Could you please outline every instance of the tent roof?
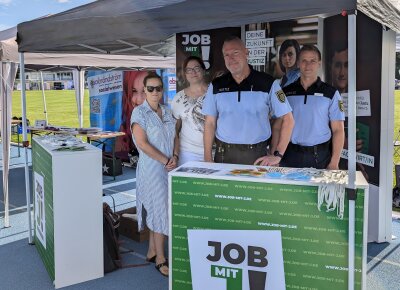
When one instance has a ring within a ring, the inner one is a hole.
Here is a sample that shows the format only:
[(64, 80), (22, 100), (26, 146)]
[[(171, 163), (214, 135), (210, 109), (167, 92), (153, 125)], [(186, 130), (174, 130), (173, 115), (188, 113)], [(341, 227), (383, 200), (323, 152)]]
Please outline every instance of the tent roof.
[[(74, 54), (44, 53), (25, 53), (25, 63), (28, 69), (30, 68), (34, 70), (48, 70), (57, 66), (56, 70), (74, 68), (78, 67), (87, 69), (92, 68), (108, 69), (112, 68), (129, 69), (138, 69), (175, 68), (175, 57), (145, 56), (121, 55), (91, 54), (84, 54), (78, 55)], [(19, 63), (18, 46), (16, 42), (17, 28), (15, 27), (0, 32), (0, 60)]]
[(98, 52), (116, 54), (153, 55), (172, 56), (175, 52), (174, 34), (187, 31), (194, 31), (241, 25), (260, 22), (285, 20), (308, 16), (324, 14), (330, 15), (338, 14), (343, 10), (354, 10), (358, 8), (364, 13), (396, 31), (400, 31), (400, 0), (273, 0), (200, 0), (100, 0), (55, 15), (19, 24), (18, 31), (19, 51), (24, 52), (52, 52), (89, 53)]
[(371, 18), (393, 30), (400, 33), (400, 0), (357, 0), (357, 9), (359, 10)]
[(339, 0), (335, 1), (327, 0), (251, 0), (247, 1), (239, 0), (152, 0), (100, 0), (51, 16), (19, 24), (18, 31), (19, 51), (24, 52), (55, 52), (90, 53), (95, 51), (116, 54), (123, 53), (137, 55), (159, 55), (172, 56), (175, 52), (175, 42), (172, 37), (176, 33), (188, 31), (194, 31), (232, 26), (238, 26), (251, 23), (282, 20), (314, 15), (325, 13), (338, 14), (344, 9), (349, 10), (355, 9), (356, 5), (355, 0)]

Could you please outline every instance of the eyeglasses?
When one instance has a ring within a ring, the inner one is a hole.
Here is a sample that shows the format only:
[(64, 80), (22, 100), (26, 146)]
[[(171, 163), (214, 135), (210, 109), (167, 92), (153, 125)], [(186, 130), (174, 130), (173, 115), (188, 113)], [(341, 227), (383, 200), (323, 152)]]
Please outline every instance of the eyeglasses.
[(185, 74), (190, 74), (194, 72), (198, 73), (203, 69), (199, 66), (196, 66), (192, 68), (185, 68)]
[(164, 89), (163, 88), (160, 84), (160, 86), (146, 86), (147, 91), (151, 93), (155, 90), (158, 92), (160, 92)]

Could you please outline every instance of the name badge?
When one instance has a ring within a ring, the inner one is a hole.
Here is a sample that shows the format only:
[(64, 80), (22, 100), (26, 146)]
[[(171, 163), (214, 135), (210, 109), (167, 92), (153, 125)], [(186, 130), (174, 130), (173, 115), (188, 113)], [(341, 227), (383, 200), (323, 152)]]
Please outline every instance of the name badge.
[(314, 93), (315, 96), (323, 96), (323, 94), (321, 93)]
[(223, 92), (229, 92), (230, 91), (229, 87), (227, 88), (219, 88), (218, 92), (220, 93)]

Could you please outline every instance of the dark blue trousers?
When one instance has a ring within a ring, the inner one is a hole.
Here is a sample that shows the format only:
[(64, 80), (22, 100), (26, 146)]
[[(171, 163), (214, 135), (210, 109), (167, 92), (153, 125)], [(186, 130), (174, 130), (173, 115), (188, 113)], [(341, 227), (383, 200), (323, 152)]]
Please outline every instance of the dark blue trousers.
[(319, 148), (316, 150), (310, 151), (312, 150), (303, 150), (300, 148), (296, 148), (289, 144), (289, 145), (279, 165), (284, 167), (303, 168), (308, 168), (310, 167), (318, 169), (326, 169), (331, 159), (331, 151), (328, 145), (323, 148)]

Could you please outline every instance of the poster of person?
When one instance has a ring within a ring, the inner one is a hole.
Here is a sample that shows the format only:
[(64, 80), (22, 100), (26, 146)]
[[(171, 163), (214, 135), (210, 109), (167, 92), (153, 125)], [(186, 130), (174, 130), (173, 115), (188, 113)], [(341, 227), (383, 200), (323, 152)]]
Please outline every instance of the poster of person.
[[(130, 119), (133, 109), (143, 103), (145, 99), (143, 80), (149, 71), (142, 70), (140, 71), (113, 71), (109, 72), (93, 71), (88, 71), (88, 83), (90, 99), (90, 122), (92, 127), (100, 127), (104, 131), (116, 131), (125, 132), (124, 136), (116, 138), (115, 143), (115, 150), (118, 157), (125, 161), (129, 160), (128, 154), (135, 154), (135, 147), (133, 143), (130, 127)], [(163, 80), (164, 92), (164, 99), (168, 100), (171, 96), (175, 95), (176, 82), (175, 69), (170, 69), (166, 70), (156, 70)], [(112, 151), (111, 147), (113, 140), (109, 139), (107, 143), (106, 151)]]
[(187, 86), (182, 69), (182, 66), (186, 58), (190, 56), (196, 56), (201, 58), (205, 64), (206, 72), (207, 82), (211, 82), (216, 76), (223, 74), (226, 70), (222, 53), (222, 49), (223, 41), (230, 36), (236, 36), (240, 37), (241, 31), (240, 27), (226, 28), (200, 31), (180, 33), (176, 34), (176, 82), (176, 91), (179, 91), (183, 89)]
[(119, 116), (120, 124), (118, 131), (124, 132), (125, 136), (117, 138), (115, 148), (116, 152), (119, 152), (119, 156), (124, 160), (128, 160), (128, 153), (131, 153), (135, 147), (133, 143), (131, 131), (130, 126), (130, 119), (133, 109), (142, 104), (145, 100), (144, 86), (143, 82), (149, 71), (125, 71), (123, 75), (123, 81), (122, 102), (119, 104), (122, 108), (121, 115)]
[[(381, 44), (382, 38), (381, 25), (359, 12), (357, 18), (357, 35), (356, 46), (357, 44), (356, 67), (357, 74), (356, 81), (356, 123), (357, 133), (356, 137), (357, 163), (357, 170), (360, 170), (369, 183), (379, 186), (380, 141), (381, 115), (381, 57), (382, 53)], [(346, 120), (345, 125), (346, 135), (345, 144), (340, 165), (341, 169), (347, 169), (347, 159), (348, 153), (347, 134), (348, 74), (348, 61), (347, 30), (348, 24), (347, 17), (337, 15), (325, 19), (324, 24), (324, 54), (326, 82), (336, 87), (343, 97), (344, 109), (346, 113)]]
[(245, 26), (245, 40), (246, 47), (249, 51), (249, 63), (254, 69), (268, 73), (277, 79), (283, 79), (287, 86), (287, 81), (291, 82), (295, 80), (299, 77), (299, 72), (297, 64), (298, 54), (302, 45), (306, 44), (317, 45), (318, 23), (318, 17), (309, 17), (290, 20), (250, 24)]

